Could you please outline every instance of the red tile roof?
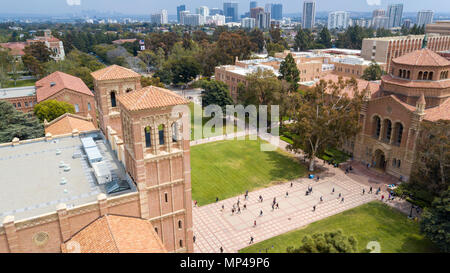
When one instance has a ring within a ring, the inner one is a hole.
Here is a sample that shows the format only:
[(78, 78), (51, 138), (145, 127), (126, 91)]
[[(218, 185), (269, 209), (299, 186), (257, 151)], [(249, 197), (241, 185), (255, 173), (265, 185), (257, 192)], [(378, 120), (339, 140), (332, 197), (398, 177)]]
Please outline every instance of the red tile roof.
[[(365, 80), (359, 79), (355, 79), (357, 82), (358, 89), (361, 93), (362, 92), (368, 87), (370, 92), (372, 96), (372, 98), (375, 97), (378, 92), (380, 88), (380, 84), (376, 82), (370, 82)], [(343, 81), (345, 81), (351, 79), (350, 77), (345, 77), (329, 73), (319, 79), (326, 81), (327, 82), (331, 81), (337, 83), (339, 78), (341, 77)], [(354, 94), (352, 86), (343, 90), (343, 93), (346, 93), (349, 97), (353, 97)]]
[(97, 80), (111, 80), (120, 79), (133, 78), (140, 77), (141, 75), (135, 72), (130, 69), (116, 65), (113, 65), (97, 71), (91, 73), (92, 77)]
[(448, 98), (442, 103), (438, 106), (437, 107), (429, 108), (425, 110), (425, 114), (426, 114), (424, 119), (430, 121), (437, 121), (441, 119), (446, 120), (450, 120), (450, 98)]
[(92, 124), (92, 119), (68, 113), (67, 113), (45, 125), (45, 133), (50, 133), (54, 136), (59, 135), (68, 134), (72, 133), (74, 129), (78, 130), (80, 132), (92, 131), (97, 129), (93, 123)]
[(57, 71), (40, 80), (35, 83), (36, 91), (37, 101), (40, 102), (50, 97), (64, 89), (68, 89), (77, 92), (85, 94), (90, 96), (94, 96), (93, 94), (83, 81), (79, 78), (62, 72)]
[(138, 90), (134, 91), (118, 96), (119, 102), (127, 109), (132, 111), (155, 108), (187, 104), (190, 102), (172, 91), (166, 89), (153, 86), (149, 86)]
[(0, 43), (0, 47), (6, 48), (11, 50), (11, 55), (16, 56), (21, 56), (25, 55), (24, 48), (26, 47), (26, 43), (22, 42), (10, 42), (8, 43)]
[(445, 66), (450, 66), (450, 61), (434, 52), (426, 48), (417, 50), (399, 57), (392, 60), (394, 64), (400, 64), (416, 66), (438, 66), (436, 67)]
[(67, 245), (73, 242), (77, 242), (80, 246), (80, 253), (163, 253), (167, 252), (164, 246), (155, 231), (151, 223), (147, 220), (139, 218), (125, 216), (109, 215), (104, 215), (85, 227), (77, 233), (70, 239), (61, 245), (62, 252), (66, 253), (72, 251)]

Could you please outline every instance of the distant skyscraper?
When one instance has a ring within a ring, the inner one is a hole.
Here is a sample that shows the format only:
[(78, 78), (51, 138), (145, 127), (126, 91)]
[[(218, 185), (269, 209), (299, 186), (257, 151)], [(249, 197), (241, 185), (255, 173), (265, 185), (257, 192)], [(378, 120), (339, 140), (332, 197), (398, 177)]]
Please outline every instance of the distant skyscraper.
[(410, 28), (411, 28), (412, 21), (409, 19), (405, 19), (403, 22), (403, 26), (409, 29)]
[(177, 6), (177, 19), (178, 23), (181, 23), (181, 18), (180, 14), (182, 11), (186, 11), (186, 6), (184, 5), (179, 5), (181, 6)]
[(315, 1), (304, 1), (303, 6), (302, 23), (302, 27), (308, 29), (313, 29), (315, 22), (316, 5)]
[(206, 6), (202, 6), (196, 9), (196, 13), (201, 15), (205, 17), (210, 15), (209, 10), (210, 9)]
[(258, 4), (257, 5), (257, 1), (250, 1), (250, 9), (249, 10), (253, 9), (251, 8), (256, 8)]
[(255, 18), (244, 18), (241, 20), (241, 24), (242, 28), (245, 28), (250, 29), (255, 28), (256, 24)]
[(429, 24), (430, 24), (433, 22), (434, 12), (431, 10), (422, 10), (418, 12), (417, 19), (417, 25), (419, 26), (423, 26)]
[(165, 9), (161, 10), (161, 13), (157, 14), (153, 14), (151, 17), (151, 23), (157, 24), (160, 25), (164, 24), (168, 24), (168, 15), (167, 10), (163, 10)]
[(377, 9), (373, 11), (372, 18), (380, 16), (384, 16), (386, 15), (386, 11), (383, 9)]
[(283, 16), (283, 5), (281, 4), (272, 4), (271, 11), (271, 15), (272, 19), (277, 20), (282, 20)]
[(328, 29), (345, 29), (348, 27), (349, 19), (349, 13), (344, 11), (333, 11), (335, 12), (330, 12), (328, 18)]
[(392, 4), (394, 5), (389, 5), (387, 11), (387, 17), (389, 18), (388, 27), (389, 28), (401, 27), (403, 8), (403, 4)]
[(260, 12), (264, 12), (264, 9), (261, 7), (254, 7), (256, 8), (252, 8), (250, 12), (250, 17), (255, 19), (257, 18), (257, 14), (262, 13)]
[(262, 29), (268, 29), (270, 26), (271, 16), (270, 12), (261, 12), (257, 14), (256, 23), (256, 27)]
[(386, 29), (388, 28), (389, 18), (386, 16), (377, 16), (373, 18), (372, 19), (372, 27), (375, 29), (379, 29), (383, 28)]
[(223, 6), (224, 14), (225, 17), (229, 19), (226, 19), (232, 22), (238, 22), (239, 17), (238, 16), (238, 3), (234, 2), (224, 2)]
[(265, 6), (265, 12), (271, 12), (272, 6), (274, 4), (270, 3), (266, 3)]

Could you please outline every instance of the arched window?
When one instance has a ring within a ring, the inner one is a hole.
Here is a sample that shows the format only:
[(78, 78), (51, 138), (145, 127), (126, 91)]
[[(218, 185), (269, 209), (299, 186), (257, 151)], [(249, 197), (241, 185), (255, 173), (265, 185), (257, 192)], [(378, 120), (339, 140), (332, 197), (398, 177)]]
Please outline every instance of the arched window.
[(423, 76), (423, 72), (421, 70), (418, 75), (418, 80), (422, 80)]
[(116, 101), (116, 95), (114, 91), (113, 90), (110, 94), (111, 101), (111, 105), (112, 107), (116, 107), (117, 106)]
[(180, 219), (178, 222), (178, 228), (181, 229), (182, 229), (182, 222)]
[(179, 240), (179, 246), (182, 247), (183, 247), (183, 240)]
[(159, 143), (160, 145), (164, 145), (164, 125), (160, 125), (158, 126), (159, 136)]
[(151, 127), (147, 126), (146, 128), (145, 126), (145, 143), (147, 148), (151, 147)]
[(172, 125), (172, 138), (173, 142), (178, 142), (178, 127), (176, 122), (175, 121)]
[(401, 79), (402, 77), (402, 71), (403, 70), (399, 69), (399, 74), (398, 75)]
[(392, 128), (392, 122), (388, 119), (387, 118), (384, 122), (384, 126), (385, 130), (384, 128), (385, 133), (384, 136), (386, 141), (389, 142), (391, 138)]
[(397, 163), (397, 160), (394, 158), (392, 162), (392, 166), (395, 167), (396, 167)]
[(397, 163), (397, 167), (400, 168), (401, 166), (401, 160), (398, 160)]
[(374, 130), (373, 132), (375, 137), (378, 138), (379, 138), (380, 134), (381, 126), (381, 121), (379, 117), (377, 116), (375, 116), (373, 122), (373, 130)]
[(407, 72), (407, 79), (410, 79), (410, 74), (411, 74), (409, 70)]
[(428, 72), (424, 72), (423, 75), (423, 80), (427, 80), (428, 76)]
[(88, 111), (91, 111), (91, 105), (88, 101), (87, 108), (88, 106)]
[(433, 78), (433, 72), (429, 72), (428, 79), (428, 80), (432, 80)]
[(401, 142), (402, 142), (403, 130), (403, 125), (401, 123), (397, 122), (395, 125), (395, 144), (400, 146)]

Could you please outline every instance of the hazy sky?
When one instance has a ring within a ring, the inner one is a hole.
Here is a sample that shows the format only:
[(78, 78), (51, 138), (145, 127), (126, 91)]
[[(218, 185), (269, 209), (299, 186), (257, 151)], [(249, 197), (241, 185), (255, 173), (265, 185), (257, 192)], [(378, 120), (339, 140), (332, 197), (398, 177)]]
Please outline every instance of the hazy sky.
[[(114, 11), (129, 14), (147, 14), (154, 13), (162, 9), (167, 9), (169, 14), (176, 14), (176, 6), (180, 4), (186, 4), (188, 10), (194, 11), (197, 6), (205, 5), (211, 8), (216, 7), (222, 8), (224, 0), (0, 0), (0, 13), (23, 13), (52, 14), (69, 13), (81, 9), (85, 10), (90, 9), (101, 11)], [(422, 9), (431, 9), (437, 12), (450, 12), (450, 0), (316, 0), (318, 11), (344, 10), (359, 11), (370, 11), (376, 8), (386, 8), (387, 4), (392, 3), (404, 3), (404, 12), (415, 11)], [(283, 3), (283, 7), (284, 13), (301, 13), (303, 0), (258, 0), (259, 7), (267, 3)], [(239, 13), (241, 14), (249, 10), (249, 0), (236, 0), (239, 4)]]

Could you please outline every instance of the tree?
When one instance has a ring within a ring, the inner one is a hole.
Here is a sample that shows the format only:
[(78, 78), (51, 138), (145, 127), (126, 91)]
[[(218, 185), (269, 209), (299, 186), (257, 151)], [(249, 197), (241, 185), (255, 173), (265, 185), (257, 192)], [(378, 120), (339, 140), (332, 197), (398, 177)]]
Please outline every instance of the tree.
[(263, 51), (265, 43), (264, 37), (264, 33), (259, 29), (255, 28), (256, 29), (251, 30), (248, 35), (250, 40), (252, 44), (252, 51), (256, 52), (260, 52)]
[(356, 26), (349, 27), (345, 32), (338, 35), (338, 39), (336, 41), (336, 47), (341, 48), (357, 49), (361, 49), (362, 45), (362, 42), (364, 38), (369, 38), (373, 37), (373, 29), (362, 28), (362, 27), (355, 25)]
[(37, 59), (40, 63), (44, 63), (49, 61), (51, 60), (51, 56), (53, 56), (53, 52), (42, 42), (34, 42), (29, 45), (30, 46), (25, 47), (24, 51), (26, 55), (27, 54), (30, 55)]
[(230, 64), (234, 63), (236, 56), (241, 60), (249, 58), (251, 54), (251, 50), (252, 46), (250, 40), (246, 35), (242, 35), (237, 33), (222, 32), (216, 45), (217, 54), (213, 55), (217, 58), (217, 63), (222, 65), (226, 64)]
[(272, 71), (259, 69), (257, 71), (251, 74), (247, 75), (246, 79), (247, 85), (240, 84), (238, 87), (238, 101), (246, 105), (266, 105), (268, 106), (277, 104), (280, 98), (282, 89), (281, 83), (273, 73)]
[(26, 54), (22, 57), (22, 61), (26, 68), (35, 76), (39, 79), (45, 74), (45, 70), (43, 64), (37, 60), (34, 56), (27, 54)]
[(366, 68), (363, 73), (362, 78), (363, 79), (367, 81), (373, 81), (380, 80), (383, 73), (383, 72), (380, 66), (376, 62), (372, 62), (369, 67)]
[(142, 76), (141, 79), (141, 85), (142, 87), (153, 86), (164, 88), (165, 88), (164, 84), (162, 82), (161, 84), (160, 78), (156, 77), (148, 77)]
[(74, 106), (66, 102), (54, 100), (49, 100), (41, 102), (39, 104), (35, 105), (34, 110), (34, 112), (37, 118), (42, 122), (46, 120), (49, 122), (57, 118), (66, 113), (70, 113), (74, 114), (75, 110)]
[(317, 43), (323, 45), (323, 47), (328, 48), (332, 48), (331, 35), (327, 27), (324, 27), (319, 34), (319, 36), (317, 42)]
[(410, 184), (416, 188), (426, 191), (436, 197), (441, 195), (450, 185), (450, 120), (440, 120), (434, 123), (424, 122), (416, 145), (416, 158), (414, 162), (410, 179)]
[(300, 81), (300, 73), (297, 67), (297, 65), (291, 53), (289, 53), (286, 57), (285, 59), (280, 65), (279, 73), (281, 74), (279, 77), (280, 80), (284, 80), (288, 82), (291, 86), (291, 90), (297, 90), (298, 86), (298, 82)]
[(37, 119), (29, 114), (24, 113), (17, 110), (15, 108), (12, 104), (6, 101), (0, 101), (0, 142), (11, 142), (13, 138), (17, 137), (22, 140), (37, 138), (44, 136), (44, 130), (43, 125), (39, 123)]
[(428, 238), (445, 253), (450, 252), (450, 186), (447, 190), (442, 193), (442, 195), (434, 200), (431, 208), (426, 208), (422, 214), (422, 219), (420, 223), (421, 231)]
[(186, 57), (182, 57), (178, 60), (174, 61), (170, 64), (171, 66), (171, 70), (173, 79), (172, 80), (174, 84), (178, 84), (182, 83), (185, 84), (191, 81), (196, 78), (199, 74), (201, 70), (200, 66), (196, 60), (192, 57), (190, 57), (184, 56)]
[[(297, 152), (301, 150), (307, 155), (310, 161), (309, 170), (314, 172), (314, 167), (315, 157), (323, 152), (329, 147), (337, 147), (346, 139), (356, 136), (360, 130), (360, 126), (358, 122), (360, 108), (362, 101), (362, 96), (358, 90), (357, 83), (354, 78), (344, 81), (340, 76), (337, 83), (321, 81), (313, 88), (309, 88), (302, 92), (301, 96), (297, 97), (296, 108), (293, 117), (294, 122), (289, 128), (294, 135), (293, 144), (288, 146), (289, 149)], [(343, 90), (349, 90), (353, 94), (349, 95)]]
[(204, 80), (199, 84), (204, 90), (202, 93), (202, 107), (206, 107), (209, 105), (217, 105), (221, 107), (224, 112), (226, 111), (226, 105), (233, 105), (233, 101), (230, 95), (229, 89), (225, 83), (219, 81), (213, 80)]
[(6, 71), (1, 67), (0, 68), (0, 86), (1, 88), (5, 88), (9, 81), (9, 77)]
[(353, 253), (357, 252), (357, 240), (352, 236), (345, 236), (341, 230), (329, 232), (318, 233), (311, 235), (307, 235), (303, 238), (301, 247), (296, 248), (290, 247), (286, 248), (288, 253)]
[(312, 47), (314, 43), (311, 32), (309, 29), (299, 29), (296, 36), (294, 41), (295, 45), (295, 48), (299, 51), (304, 51), (312, 48)]

